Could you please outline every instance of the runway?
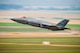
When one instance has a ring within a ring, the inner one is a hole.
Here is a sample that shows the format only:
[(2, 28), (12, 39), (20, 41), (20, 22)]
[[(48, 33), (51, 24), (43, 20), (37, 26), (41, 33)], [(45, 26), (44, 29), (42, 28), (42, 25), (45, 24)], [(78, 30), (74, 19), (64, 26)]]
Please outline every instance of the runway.
[(1, 44), (15, 44), (19, 45), (23, 45), (27, 46), (25, 45), (29, 46), (27, 45), (32, 46), (51, 46), (55, 47), (56, 46), (67, 47), (80, 47), (80, 45), (71, 45), (59, 44), (32, 44), (20, 43), (0, 43)]

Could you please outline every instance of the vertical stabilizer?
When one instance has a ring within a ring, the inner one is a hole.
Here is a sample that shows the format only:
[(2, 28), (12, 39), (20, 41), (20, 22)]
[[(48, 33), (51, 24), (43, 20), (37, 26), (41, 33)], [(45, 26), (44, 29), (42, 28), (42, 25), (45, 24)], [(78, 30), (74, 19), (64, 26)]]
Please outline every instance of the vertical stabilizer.
[(68, 19), (65, 19), (63, 20), (57, 24), (57, 27), (62, 28), (64, 28), (69, 21)]

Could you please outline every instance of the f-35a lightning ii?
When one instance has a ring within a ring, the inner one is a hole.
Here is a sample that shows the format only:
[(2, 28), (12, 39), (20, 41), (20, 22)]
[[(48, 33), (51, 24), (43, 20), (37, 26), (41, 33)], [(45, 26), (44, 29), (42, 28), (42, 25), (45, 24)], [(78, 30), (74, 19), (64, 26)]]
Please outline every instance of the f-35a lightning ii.
[(28, 18), (25, 17), (21, 18), (14, 18), (10, 19), (12, 20), (19, 23), (24, 24), (26, 24), (37, 27), (44, 28), (52, 30), (61, 30), (68, 29), (70, 28), (65, 28), (66, 24), (70, 21), (67, 19), (65, 19), (60, 22), (57, 24), (52, 23), (41, 20), (33, 18)]

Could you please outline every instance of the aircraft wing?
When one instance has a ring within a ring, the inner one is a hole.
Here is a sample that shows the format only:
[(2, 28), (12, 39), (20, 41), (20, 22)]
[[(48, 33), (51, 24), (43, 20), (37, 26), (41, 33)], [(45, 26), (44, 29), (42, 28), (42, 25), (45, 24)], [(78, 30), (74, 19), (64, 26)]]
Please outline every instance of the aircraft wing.
[(33, 22), (40, 23), (38, 24), (49, 26), (55, 26), (55, 24), (53, 23), (48, 22), (41, 20), (33, 20)]
[(45, 22), (40, 23), (43, 25), (50, 26), (57, 26), (53, 23)]

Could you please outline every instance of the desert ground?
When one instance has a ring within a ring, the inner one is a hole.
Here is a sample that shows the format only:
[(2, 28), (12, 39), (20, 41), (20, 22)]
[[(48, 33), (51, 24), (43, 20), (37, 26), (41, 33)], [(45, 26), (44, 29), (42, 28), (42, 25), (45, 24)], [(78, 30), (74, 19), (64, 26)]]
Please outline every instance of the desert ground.
[[(15, 38), (19, 38), (23, 37), (21, 38), (28, 37), (80, 37), (80, 36), (79, 32), (78, 34), (70, 33), (54, 33), (56, 32), (52, 33), (48, 32), (49, 33), (41, 32), (1, 32), (0, 34), (0, 38), (4, 38), (5, 37), (10, 38), (10, 37)], [(39, 34), (40, 34), (40, 35), (39, 36)]]
[[(20, 24), (15, 22), (9, 19), (12, 18), (18, 18), (22, 16), (26, 16), (26, 18), (31, 17), (39, 19), (50, 22), (54, 23), (58, 24), (57, 23), (61, 21), (61, 20), (56, 19), (52, 19), (52, 18), (57, 17), (65, 19), (67, 19), (71, 18), (76, 19), (80, 18), (80, 11), (74, 11), (76, 12), (68, 11), (21, 11), (12, 10), (8, 11), (0, 11), (0, 53), (80, 53), (80, 20), (70, 20), (70, 21), (66, 27), (68, 27), (72, 30), (55, 31), (53, 31), (46, 29), (35, 27), (34, 27), (27, 25)], [(45, 44), (43, 44), (43, 42), (48, 42)], [(51, 44), (46, 44), (49, 43)]]

